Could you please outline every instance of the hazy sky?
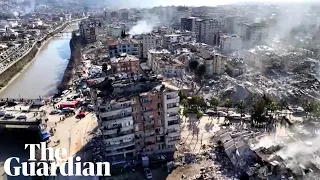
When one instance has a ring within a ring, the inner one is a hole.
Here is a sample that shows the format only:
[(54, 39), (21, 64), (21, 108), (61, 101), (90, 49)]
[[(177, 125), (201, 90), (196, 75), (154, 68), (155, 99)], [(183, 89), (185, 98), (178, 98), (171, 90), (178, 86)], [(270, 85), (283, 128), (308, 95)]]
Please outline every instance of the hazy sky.
[(307, 2), (316, 2), (320, 0), (105, 0), (110, 2), (107, 2), (116, 6), (129, 7), (127, 6), (134, 7), (144, 7), (157, 6), (164, 5), (162, 6), (171, 5), (178, 5), (199, 6), (205, 6), (203, 5), (211, 6), (222, 5), (234, 3), (245, 2), (253, 2), (264, 3), (264, 2), (268, 3), (272, 2), (281, 3), (286, 3), (290, 2), (294, 3)]

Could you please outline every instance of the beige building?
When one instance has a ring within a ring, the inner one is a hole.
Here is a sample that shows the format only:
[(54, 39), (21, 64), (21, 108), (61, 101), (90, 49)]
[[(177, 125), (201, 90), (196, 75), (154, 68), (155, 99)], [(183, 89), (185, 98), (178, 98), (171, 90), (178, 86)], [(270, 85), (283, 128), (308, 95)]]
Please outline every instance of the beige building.
[(199, 56), (203, 59), (203, 63), (206, 67), (206, 74), (207, 76), (211, 76), (215, 74), (219, 75), (224, 73), (225, 71), (225, 65), (227, 58), (224, 56), (220, 54), (216, 53), (210, 53), (205, 51), (199, 54)]
[(143, 51), (142, 55), (143, 54), (142, 58), (147, 59), (148, 57), (148, 50), (151, 49), (161, 46), (161, 36), (156, 35), (152, 34), (148, 33), (150, 34), (142, 34), (142, 47)]

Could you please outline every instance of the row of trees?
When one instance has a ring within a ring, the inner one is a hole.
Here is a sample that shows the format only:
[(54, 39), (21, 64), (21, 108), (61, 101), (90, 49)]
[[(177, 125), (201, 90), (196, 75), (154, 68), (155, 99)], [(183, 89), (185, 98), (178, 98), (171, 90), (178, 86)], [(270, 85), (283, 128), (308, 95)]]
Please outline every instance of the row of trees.
[[(240, 115), (241, 113), (241, 117), (244, 117), (246, 110), (251, 114), (252, 125), (258, 123), (270, 121), (271, 119), (270, 115), (279, 116), (279, 112), (288, 108), (287, 102), (283, 100), (278, 101), (273, 99), (266, 95), (261, 96), (255, 99), (250, 107), (246, 107), (244, 100), (242, 100), (234, 104), (231, 99), (227, 99), (221, 103), (217, 97), (211, 97), (208, 103), (210, 107), (217, 111), (217, 107), (220, 106), (227, 108), (227, 112), (231, 108), (235, 108)], [(203, 97), (198, 95), (195, 95), (189, 98), (186, 92), (180, 92), (181, 105), (185, 107), (184, 110), (183, 115), (187, 116), (187, 111), (193, 110), (197, 110), (204, 109), (208, 108), (207, 104)], [(306, 101), (303, 105), (304, 111), (306, 112), (306, 116), (310, 116), (313, 115), (319, 117), (320, 115), (319, 110), (320, 112), (320, 104), (314, 101)]]

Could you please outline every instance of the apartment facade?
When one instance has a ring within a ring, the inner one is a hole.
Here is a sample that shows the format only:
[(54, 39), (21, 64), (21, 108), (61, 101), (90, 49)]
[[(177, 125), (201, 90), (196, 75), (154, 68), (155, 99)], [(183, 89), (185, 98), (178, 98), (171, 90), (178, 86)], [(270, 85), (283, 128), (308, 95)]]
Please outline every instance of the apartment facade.
[(193, 31), (194, 33), (195, 29), (195, 24), (196, 18), (194, 17), (191, 17), (187, 18), (181, 18), (181, 28), (182, 30)]
[(96, 38), (98, 34), (98, 30), (99, 24), (97, 22), (88, 20), (84, 20), (86, 21), (81, 21), (79, 25), (80, 35), (86, 44), (87, 43), (91, 43), (96, 42)]
[(139, 59), (136, 57), (131, 55), (125, 54), (124, 54), (118, 58), (112, 58), (110, 59), (111, 63), (111, 70), (113, 74), (121, 73), (134, 74), (139, 74)]
[(109, 51), (109, 55), (110, 57), (114, 57), (119, 56), (124, 53), (131, 55), (138, 56), (140, 55), (139, 44), (136, 40), (127, 38), (125, 39), (123, 39), (111, 40), (107, 42)]
[[(119, 98), (98, 99), (96, 90), (92, 91), (92, 96), (95, 100), (100, 124), (100, 128), (102, 132), (105, 151), (110, 162), (125, 161), (123, 160), (135, 159), (141, 155), (150, 155), (171, 152), (175, 152), (175, 145), (179, 143), (180, 139), (180, 118), (178, 114), (179, 98), (177, 89), (170, 87), (164, 87), (161, 83), (153, 82), (152, 86), (153, 88), (143, 92), (142, 89), (149, 85), (144, 82), (136, 82), (133, 84), (131, 83), (121, 88), (122, 91), (126, 91), (127, 96), (120, 95)], [(114, 88), (116, 92), (117, 87)]]
[(220, 49), (223, 53), (228, 54), (236, 51), (240, 51), (242, 48), (242, 40), (239, 36), (235, 35), (225, 35), (220, 38)]
[(202, 58), (201, 62), (206, 66), (206, 73), (204, 73), (208, 76), (211, 76), (217, 74), (215, 75), (220, 75), (224, 73), (225, 71), (225, 64), (227, 60), (227, 57), (217, 53), (203, 52), (199, 54), (199, 58), (200, 56)]
[(142, 34), (142, 40), (143, 56), (141, 56), (145, 59), (147, 59), (148, 55), (148, 50), (154, 48), (161, 46), (161, 36), (156, 35), (152, 34), (148, 33), (150, 34)]
[(195, 29), (197, 42), (209, 44), (207, 45), (216, 45), (216, 41), (217, 42), (219, 41), (214, 38), (216, 38), (218, 34), (222, 32), (224, 26), (223, 23), (215, 19), (197, 19), (195, 22)]

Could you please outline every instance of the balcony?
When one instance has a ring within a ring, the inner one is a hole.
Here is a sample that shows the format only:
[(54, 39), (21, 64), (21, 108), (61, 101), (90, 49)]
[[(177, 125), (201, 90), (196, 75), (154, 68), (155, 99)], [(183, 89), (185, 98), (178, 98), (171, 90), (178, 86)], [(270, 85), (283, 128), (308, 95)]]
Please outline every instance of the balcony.
[(168, 115), (168, 119), (167, 117), (168, 121), (170, 121), (179, 120), (180, 118), (180, 116), (178, 115)]
[(171, 112), (176, 113), (179, 111), (179, 106), (169, 106), (171, 107), (167, 107), (167, 111)]
[(180, 131), (170, 131), (172, 132), (169, 131), (167, 136), (170, 137), (175, 137), (180, 136)]
[(153, 108), (146, 107), (144, 108), (143, 106), (142, 111), (143, 113), (152, 112), (153, 110)]
[(133, 132), (130, 134), (127, 133), (126, 135), (119, 136), (109, 139), (103, 139), (104, 143), (109, 144), (120, 144), (120, 142), (126, 140), (126, 138), (128, 142), (131, 138), (132, 140), (134, 139), (134, 135)]
[(109, 139), (125, 136), (131, 134), (135, 133), (134, 132), (134, 130), (121, 131), (119, 128), (116, 133), (107, 135), (104, 135), (104, 139)]
[(141, 99), (140, 97), (140, 102), (143, 103), (147, 103), (152, 101), (152, 98), (148, 97), (142, 97)]
[(150, 124), (144, 124), (144, 129), (147, 130), (154, 129), (154, 123)]
[(118, 132), (118, 130), (119, 128), (121, 132), (123, 131), (134, 130), (134, 126), (133, 125), (131, 126), (123, 126), (120, 124), (116, 126), (106, 126), (106, 128), (103, 128), (102, 131), (103, 135), (107, 135), (114, 134)]
[(116, 149), (123, 148), (135, 145), (135, 141), (128, 141), (130, 142), (125, 142), (117, 144), (111, 145), (106, 145), (105, 149), (107, 150)]
[(104, 117), (111, 116), (123, 113), (131, 113), (133, 112), (132, 107), (121, 108), (116, 110), (107, 111), (107, 110), (103, 111), (101, 110), (106, 108), (101, 108), (100, 106), (99, 111), (100, 109), (100, 113), (99, 113), (101, 117)]
[(146, 122), (155, 120), (153, 119), (153, 115), (148, 115), (150, 116), (143, 116), (143, 120)]
[(103, 115), (100, 115), (102, 121), (107, 121), (120, 119), (130, 117), (132, 116), (132, 112), (130, 112), (128, 113), (118, 114), (110, 116), (104, 117), (101, 116)]
[(180, 98), (178, 95), (177, 97), (167, 96), (166, 104), (167, 103), (179, 103), (180, 102)]

